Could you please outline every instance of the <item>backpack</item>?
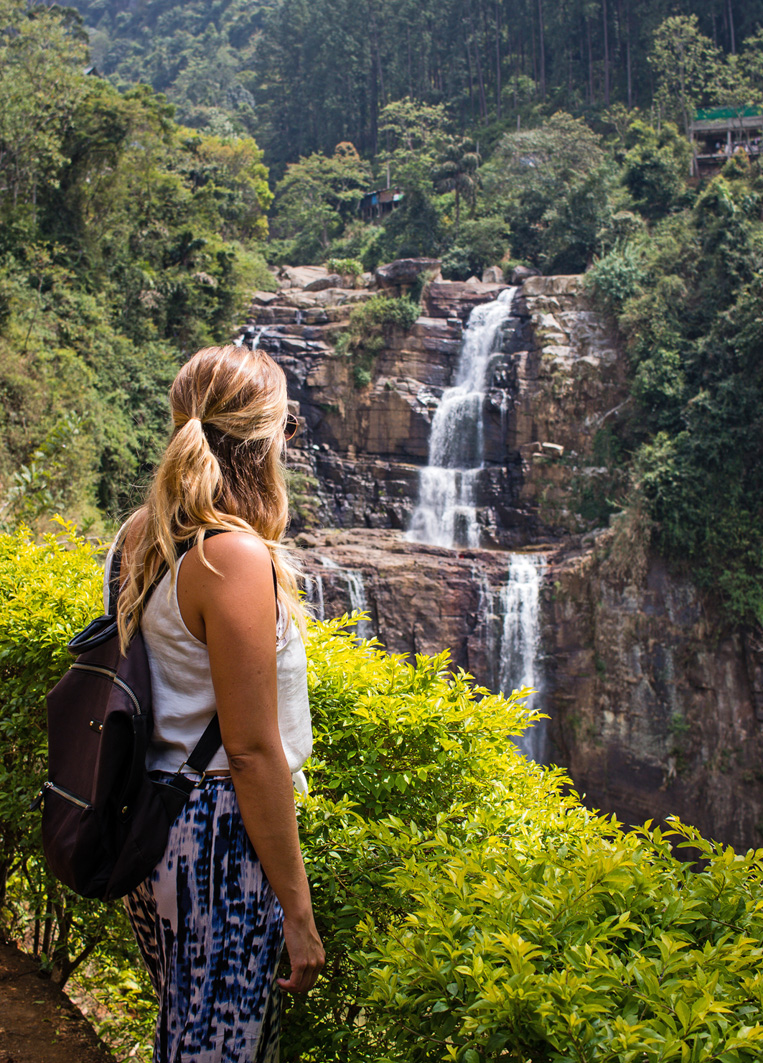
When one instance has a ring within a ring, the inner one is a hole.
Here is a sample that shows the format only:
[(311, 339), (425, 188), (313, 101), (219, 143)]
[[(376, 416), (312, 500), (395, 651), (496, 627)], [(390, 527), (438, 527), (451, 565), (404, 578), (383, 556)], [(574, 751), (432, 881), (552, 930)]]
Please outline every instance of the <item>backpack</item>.
[[(184, 766), (166, 783), (151, 778), (146, 769), (146, 756), (153, 729), (150, 668), (141, 630), (133, 636), (125, 655), (121, 654), (116, 617), (121, 555), (119, 548), (112, 558), (107, 613), (94, 620), (71, 640), (68, 648), (77, 660), (47, 696), (48, 740), (48, 779), (31, 807), (42, 807), (42, 839), (45, 858), (56, 877), (79, 895), (108, 901), (125, 895), (145, 879), (162, 859), (171, 826), (221, 744), (219, 721), (216, 712)], [(167, 569), (161, 570), (149, 591), (150, 596)], [(196, 781), (180, 773), (188, 770), (201, 776)]]

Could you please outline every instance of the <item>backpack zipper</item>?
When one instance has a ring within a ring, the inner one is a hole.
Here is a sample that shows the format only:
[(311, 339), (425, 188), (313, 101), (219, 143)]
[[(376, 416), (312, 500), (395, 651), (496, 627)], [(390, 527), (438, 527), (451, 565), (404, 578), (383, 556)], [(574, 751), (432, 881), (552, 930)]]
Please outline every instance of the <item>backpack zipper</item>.
[(104, 666), (99, 666), (75, 662), (70, 668), (94, 672), (105, 676), (108, 678), (128, 695), (131, 700), (135, 710), (136, 715), (143, 715), (140, 704), (137, 697), (128, 684), (118, 676), (114, 670)]
[(38, 796), (40, 803), (45, 790), (50, 790), (71, 803), (83, 809), (89, 809), (93, 806), (77, 796), (70, 791), (63, 788), (47, 780), (43, 785), (43, 789)]

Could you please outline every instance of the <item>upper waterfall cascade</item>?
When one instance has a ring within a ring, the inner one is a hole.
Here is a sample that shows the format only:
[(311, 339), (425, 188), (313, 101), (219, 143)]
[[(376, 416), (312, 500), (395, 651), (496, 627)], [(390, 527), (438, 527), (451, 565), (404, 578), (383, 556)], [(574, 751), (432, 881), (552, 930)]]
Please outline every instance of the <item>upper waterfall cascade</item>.
[(517, 287), (505, 289), (494, 301), (477, 306), (471, 313), (464, 334), (456, 372), (455, 384), (445, 390), (433, 418), (430, 435), (428, 464), (420, 473), (419, 503), (413, 512), (408, 536), (410, 540), (448, 547), (459, 545), (474, 547), (481, 545), (475, 493), (476, 481), (484, 462), (484, 430), (483, 409), (491, 357), (500, 350), (504, 326), (511, 315), (511, 309)]

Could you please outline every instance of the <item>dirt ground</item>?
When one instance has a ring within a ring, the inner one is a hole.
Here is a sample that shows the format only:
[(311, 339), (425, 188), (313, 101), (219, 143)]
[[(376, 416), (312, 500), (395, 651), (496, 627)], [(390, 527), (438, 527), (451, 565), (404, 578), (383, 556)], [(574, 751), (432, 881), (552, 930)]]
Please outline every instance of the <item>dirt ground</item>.
[(0, 1063), (114, 1063), (114, 1059), (99, 1039), (87, 1020), (63, 992), (40, 973), (36, 962), (14, 946), (0, 942)]

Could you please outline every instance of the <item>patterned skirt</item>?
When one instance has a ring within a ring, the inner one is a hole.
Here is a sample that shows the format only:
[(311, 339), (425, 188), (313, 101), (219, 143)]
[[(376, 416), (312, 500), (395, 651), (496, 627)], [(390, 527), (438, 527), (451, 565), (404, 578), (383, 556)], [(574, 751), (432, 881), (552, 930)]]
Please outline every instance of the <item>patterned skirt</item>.
[(275, 978), (283, 942), (282, 912), (246, 833), (230, 779), (209, 779), (196, 789), (171, 829), (164, 858), (154, 871), (125, 901), (130, 921), (159, 1000), (153, 1063), (278, 1063), (279, 1001)]

